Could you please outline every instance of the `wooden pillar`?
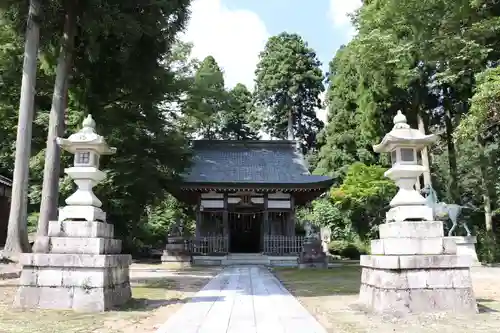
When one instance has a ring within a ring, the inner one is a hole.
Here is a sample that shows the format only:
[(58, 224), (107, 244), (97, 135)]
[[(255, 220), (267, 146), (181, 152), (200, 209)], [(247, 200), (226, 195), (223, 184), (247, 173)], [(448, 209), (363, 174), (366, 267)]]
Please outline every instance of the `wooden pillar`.
[(295, 202), (294, 197), (291, 193), (290, 195), (290, 208), (291, 208), (289, 216), (288, 225), (288, 236), (295, 236)]
[(223, 236), (225, 237), (229, 237), (229, 233), (228, 216), (228, 193), (224, 193), (223, 202), (224, 200), (223, 213)]
[(195, 237), (198, 238), (201, 236), (201, 221), (202, 215), (200, 211), (200, 207), (198, 206), (196, 210), (196, 220), (195, 233)]
[(263, 217), (261, 223), (261, 250), (263, 251), (265, 250), (265, 246), (264, 238), (269, 234), (268, 207), (268, 194), (264, 192), (264, 208)]
[(195, 233), (195, 237), (198, 238), (201, 236), (201, 226), (202, 222), (201, 205), (201, 194), (200, 197), (198, 200), (198, 204), (196, 208), (196, 218)]

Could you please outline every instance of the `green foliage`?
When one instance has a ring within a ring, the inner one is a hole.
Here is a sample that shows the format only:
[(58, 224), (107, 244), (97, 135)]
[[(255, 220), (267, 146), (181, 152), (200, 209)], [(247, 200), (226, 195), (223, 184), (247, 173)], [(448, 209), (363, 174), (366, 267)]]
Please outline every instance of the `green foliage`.
[(344, 258), (355, 260), (359, 259), (361, 255), (367, 254), (370, 252), (367, 250), (368, 246), (366, 244), (358, 240), (354, 241), (334, 240), (329, 243), (328, 248), (330, 254)]
[[(424, 129), (438, 134), (440, 139), (430, 150), (432, 184), (442, 201), (473, 205), (484, 209), (483, 213), (464, 211), (463, 217), (476, 227), (479, 234), (497, 229), (500, 202), (499, 167), (499, 126), (498, 111), (499, 79), (498, 63), (500, 59), (499, 44), (500, 21), (498, 4), (494, 1), (442, 0), (421, 1), (405, 0), (365, 1), (353, 18), (359, 33), (350, 42), (339, 50), (331, 62), (326, 99), (329, 123), (318, 136), (321, 145), (314, 173), (332, 176), (336, 182), (331, 193), (331, 199), (338, 212), (361, 237), (374, 234), (375, 226), (381, 222), (395, 188), (386, 187), (392, 183), (382, 177), (383, 167), (388, 165), (387, 156), (373, 154), (371, 146), (392, 128), (391, 120), (398, 109), (403, 110), (413, 128), (423, 124)], [(494, 252), (494, 242), (486, 237), (480, 237), (478, 247), (489, 253)], [(359, 162), (379, 168), (378, 172), (369, 172), (361, 168), (352, 173), (350, 168)], [(345, 225), (344, 221), (337, 219), (332, 225)]]
[(332, 239), (353, 243), (358, 247), (367, 239), (375, 237), (379, 224), (384, 222), (386, 209), (390, 200), (396, 194), (396, 187), (394, 183), (383, 175), (386, 169), (376, 165), (368, 166), (360, 162), (355, 162), (349, 166), (345, 179), (339, 187), (331, 189), (330, 195), (313, 201), (309, 207), (303, 208), (296, 214), (300, 220), (307, 220), (317, 225), (330, 227)]
[(255, 94), (256, 100), (268, 110), (264, 124), (266, 131), (273, 137), (287, 139), (287, 129), (290, 111), (292, 115), (293, 130), (295, 139), (300, 140), (304, 153), (316, 147), (316, 133), (323, 127), (323, 123), (316, 116), (316, 108), (322, 108), (320, 94), (324, 91), (323, 80), (324, 76), (320, 68), (321, 64), (315, 53), (298, 34), (283, 33), (269, 38), (264, 50), (260, 55), (260, 60), (256, 70), (256, 81)]
[[(98, 133), (104, 135), (111, 146), (119, 147), (117, 155), (102, 159), (101, 163), (108, 176), (106, 182), (95, 190), (103, 202), (103, 207), (119, 236), (130, 242), (134, 231), (143, 220), (145, 209), (164, 197), (188, 162), (187, 140), (171, 116), (176, 110), (172, 107), (161, 105), (166, 101), (180, 101), (183, 88), (182, 75), (169, 66), (169, 52), (175, 41), (175, 36), (186, 23), (189, 1), (159, 1), (142, 5), (131, 1), (89, 1), (81, 4), (71, 80), (69, 84), (67, 136), (78, 129), (85, 114), (91, 113), (96, 121)], [(0, 48), (0, 116), (2, 120), (0, 137), (11, 144), (2, 146), (0, 153), (0, 168), (3, 173), (11, 175), (13, 164), (12, 160), (17, 122), (17, 110), (23, 55), (22, 38), (26, 17), (27, 7), (25, 2), (13, 2), (5, 10), (1, 9)], [(44, 4), (41, 46), (35, 101), (36, 115), (33, 131), (32, 156), (30, 163), (30, 212), (37, 212), (39, 207), (45, 144), (59, 38), (62, 31), (62, 8), (55, 1)], [(61, 175), (61, 199), (65, 198), (72, 189), (71, 183)], [(69, 164), (70, 154), (63, 154), (63, 168)]]
[(135, 228), (130, 241), (130, 251), (134, 252), (142, 248), (161, 248), (165, 243), (169, 231), (174, 224), (182, 220), (184, 224), (184, 231), (186, 235), (193, 234), (195, 222), (194, 213), (187, 207), (172, 196), (172, 195), (168, 194), (163, 199), (147, 207), (141, 223)]
[(476, 77), (477, 87), (476, 85), (475, 93), (471, 99), (471, 105), (470, 110), (460, 123), (455, 133), (455, 137), (462, 140), (478, 140), (478, 134), (485, 138), (491, 137), (498, 128), (500, 124), (500, 67), (486, 69), (484, 72), (479, 73)]
[(343, 251), (347, 246), (348, 242), (343, 240), (332, 240), (328, 245), (328, 249), (330, 254), (340, 256)]
[(368, 166), (360, 162), (356, 162), (349, 167), (347, 174), (342, 184), (339, 188), (333, 188), (330, 193), (333, 204), (341, 211), (349, 217), (353, 228), (357, 233), (361, 239), (373, 237), (378, 229), (378, 225), (384, 222), (386, 209), (389, 202), (396, 192), (396, 187), (392, 181), (384, 177), (385, 168), (374, 165)]
[(208, 56), (199, 65), (195, 64), (196, 71), (190, 87), (186, 90), (188, 97), (183, 103), (181, 108), (184, 115), (183, 128), (194, 136), (206, 139), (237, 139), (241, 140), (258, 139), (258, 130), (256, 126), (256, 111), (251, 94), (243, 84), (238, 84), (228, 92), (225, 88), (223, 74), (216, 61), (212, 56)]
[(227, 93), (224, 88), (224, 81), (223, 74), (215, 59), (211, 56), (207, 56), (201, 63), (197, 69), (194, 77), (193, 84), (189, 92), (189, 96), (185, 106), (184, 113), (192, 117), (193, 121), (193, 129), (197, 134), (206, 139), (215, 139), (219, 137), (221, 129), (221, 111), (227, 108), (227, 101), (228, 103)]
[(239, 83), (234, 88), (229, 91), (228, 98), (228, 108), (222, 112), (222, 127), (220, 131), (222, 139), (241, 140), (250, 140), (259, 138), (257, 119), (256, 110), (252, 95), (245, 85)]
[(297, 211), (297, 216), (300, 221), (308, 221), (318, 226), (330, 227), (332, 239), (349, 239), (353, 238), (353, 232), (351, 229), (351, 222), (349, 217), (336, 206), (332, 203), (331, 199), (327, 197), (324, 197), (312, 202), (310, 206), (302, 208)]
[(491, 232), (480, 231), (477, 236), (478, 240), (478, 245), (476, 250), (477, 252), (478, 258), (480, 262), (489, 263), (496, 263), (500, 261), (500, 249), (497, 245), (497, 240), (498, 236)]

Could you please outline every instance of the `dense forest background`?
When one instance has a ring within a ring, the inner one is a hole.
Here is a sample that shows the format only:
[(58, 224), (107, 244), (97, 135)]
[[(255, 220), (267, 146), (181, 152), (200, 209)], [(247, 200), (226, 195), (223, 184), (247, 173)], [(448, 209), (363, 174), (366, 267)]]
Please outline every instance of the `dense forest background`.
[[(224, 85), (224, 74), (214, 58), (194, 59), (191, 55), (191, 45), (178, 39), (189, 18), (189, 0), (143, 2), (91, 0), (78, 4), (76, 32), (66, 104), (66, 136), (78, 129), (85, 115), (91, 112), (99, 130), (118, 151), (117, 155), (103, 161), (109, 179), (96, 192), (128, 251), (136, 252), (163, 244), (169, 225), (178, 218), (192, 222), (192, 208), (183, 205), (170, 194), (178, 183), (180, 173), (190, 164), (189, 140), (196, 138), (223, 139), (258, 139), (265, 135), (275, 138), (287, 138), (287, 120), (292, 119), (294, 133), (313, 173), (332, 176), (336, 183), (327, 195), (300, 209), (299, 218), (332, 228), (332, 252), (349, 247), (365, 253), (368, 240), (376, 236), (377, 226), (383, 222), (388, 202), (395, 192), (395, 186), (382, 175), (389, 165), (387, 157), (373, 153), (372, 147), (392, 128), (392, 117), (401, 109), (413, 127), (420, 127), (439, 136), (439, 142), (429, 149), (432, 183), (441, 201), (471, 206), (463, 214), (479, 238), (478, 253), (483, 261), (499, 261), (500, 251), (495, 245), (500, 204), (499, 156), (500, 94), (500, 0), (366, 0), (352, 18), (359, 33), (331, 59), (329, 73), (322, 73), (317, 55), (300, 35), (285, 32), (270, 38), (260, 56), (254, 88), (239, 84), (229, 89)], [(42, 1), (41, 31), (30, 169), (28, 230), (35, 231), (40, 207), (46, 141), (59, 46), (66, 9), (76, 1)], [(27, 6), (25, 1), (1, 0), (0, 5), (0, 142), (0, 173), (10, 177), (13, 171)], [(71, 183), (60, 171), (61, 203), (71, 190)], [(316, 116), (317, 108), (328, 109), (328, 120), (325, 125)], [(62, 166), (68, 166), (69, 156), (63, 153)], [(325, 102), (319, 97), (326, 91)]]

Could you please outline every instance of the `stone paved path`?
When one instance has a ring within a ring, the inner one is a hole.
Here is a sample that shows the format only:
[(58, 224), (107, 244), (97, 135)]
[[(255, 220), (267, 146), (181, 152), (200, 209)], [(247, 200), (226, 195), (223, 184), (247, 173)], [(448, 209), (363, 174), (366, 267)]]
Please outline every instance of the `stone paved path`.
[(253, 266), (234, 266), (227, 268), (214, 278), (159, 329), (157, 333), (288, 333), (326, 333), (326, 331), (265, 267)]

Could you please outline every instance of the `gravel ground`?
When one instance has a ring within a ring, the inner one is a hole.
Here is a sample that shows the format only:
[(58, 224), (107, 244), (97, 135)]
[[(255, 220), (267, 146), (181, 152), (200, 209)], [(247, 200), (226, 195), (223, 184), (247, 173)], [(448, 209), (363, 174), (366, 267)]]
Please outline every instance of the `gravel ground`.
[(27, 332), (42, 333), (153, 333), (194, 294), (210, 280), (219, 270), (215, 269), (183, 269), (173, 270), (160, 265), (137, 265), (133, 264), (130, 275), (133, 299), (129, 304), (115, 311), (94, 314), (76, 313), (72, 311), (32, 310), (19, 310), (11, 307), (17, 288), (17, 279), (9, 279), (0, 281), (0, 333), (23, 333)]
[(359, 280), (360, 272), (359, 268), (345, 267), (339, 268), (302, 274), (287, 270), (277, 270), (277, 274), (284, 283), (299, 299), (302, 304), (317, 318), (330, 333), (386, 333), (390, 332), (423, 333), (437, 332), (442, 333), (500, 332), (500, 283), (498, 278), (500, 274), (500, 268), (481, 267), (472, 269), (473, 282), (475, 294), (480, 308), (480, 313), (476, 315), (459, 315), (442, 313), (415, 315), (399, 318), (387, 317), (360, 312), (351, 306), (357, 301), (357, 294), (359, 290)]

